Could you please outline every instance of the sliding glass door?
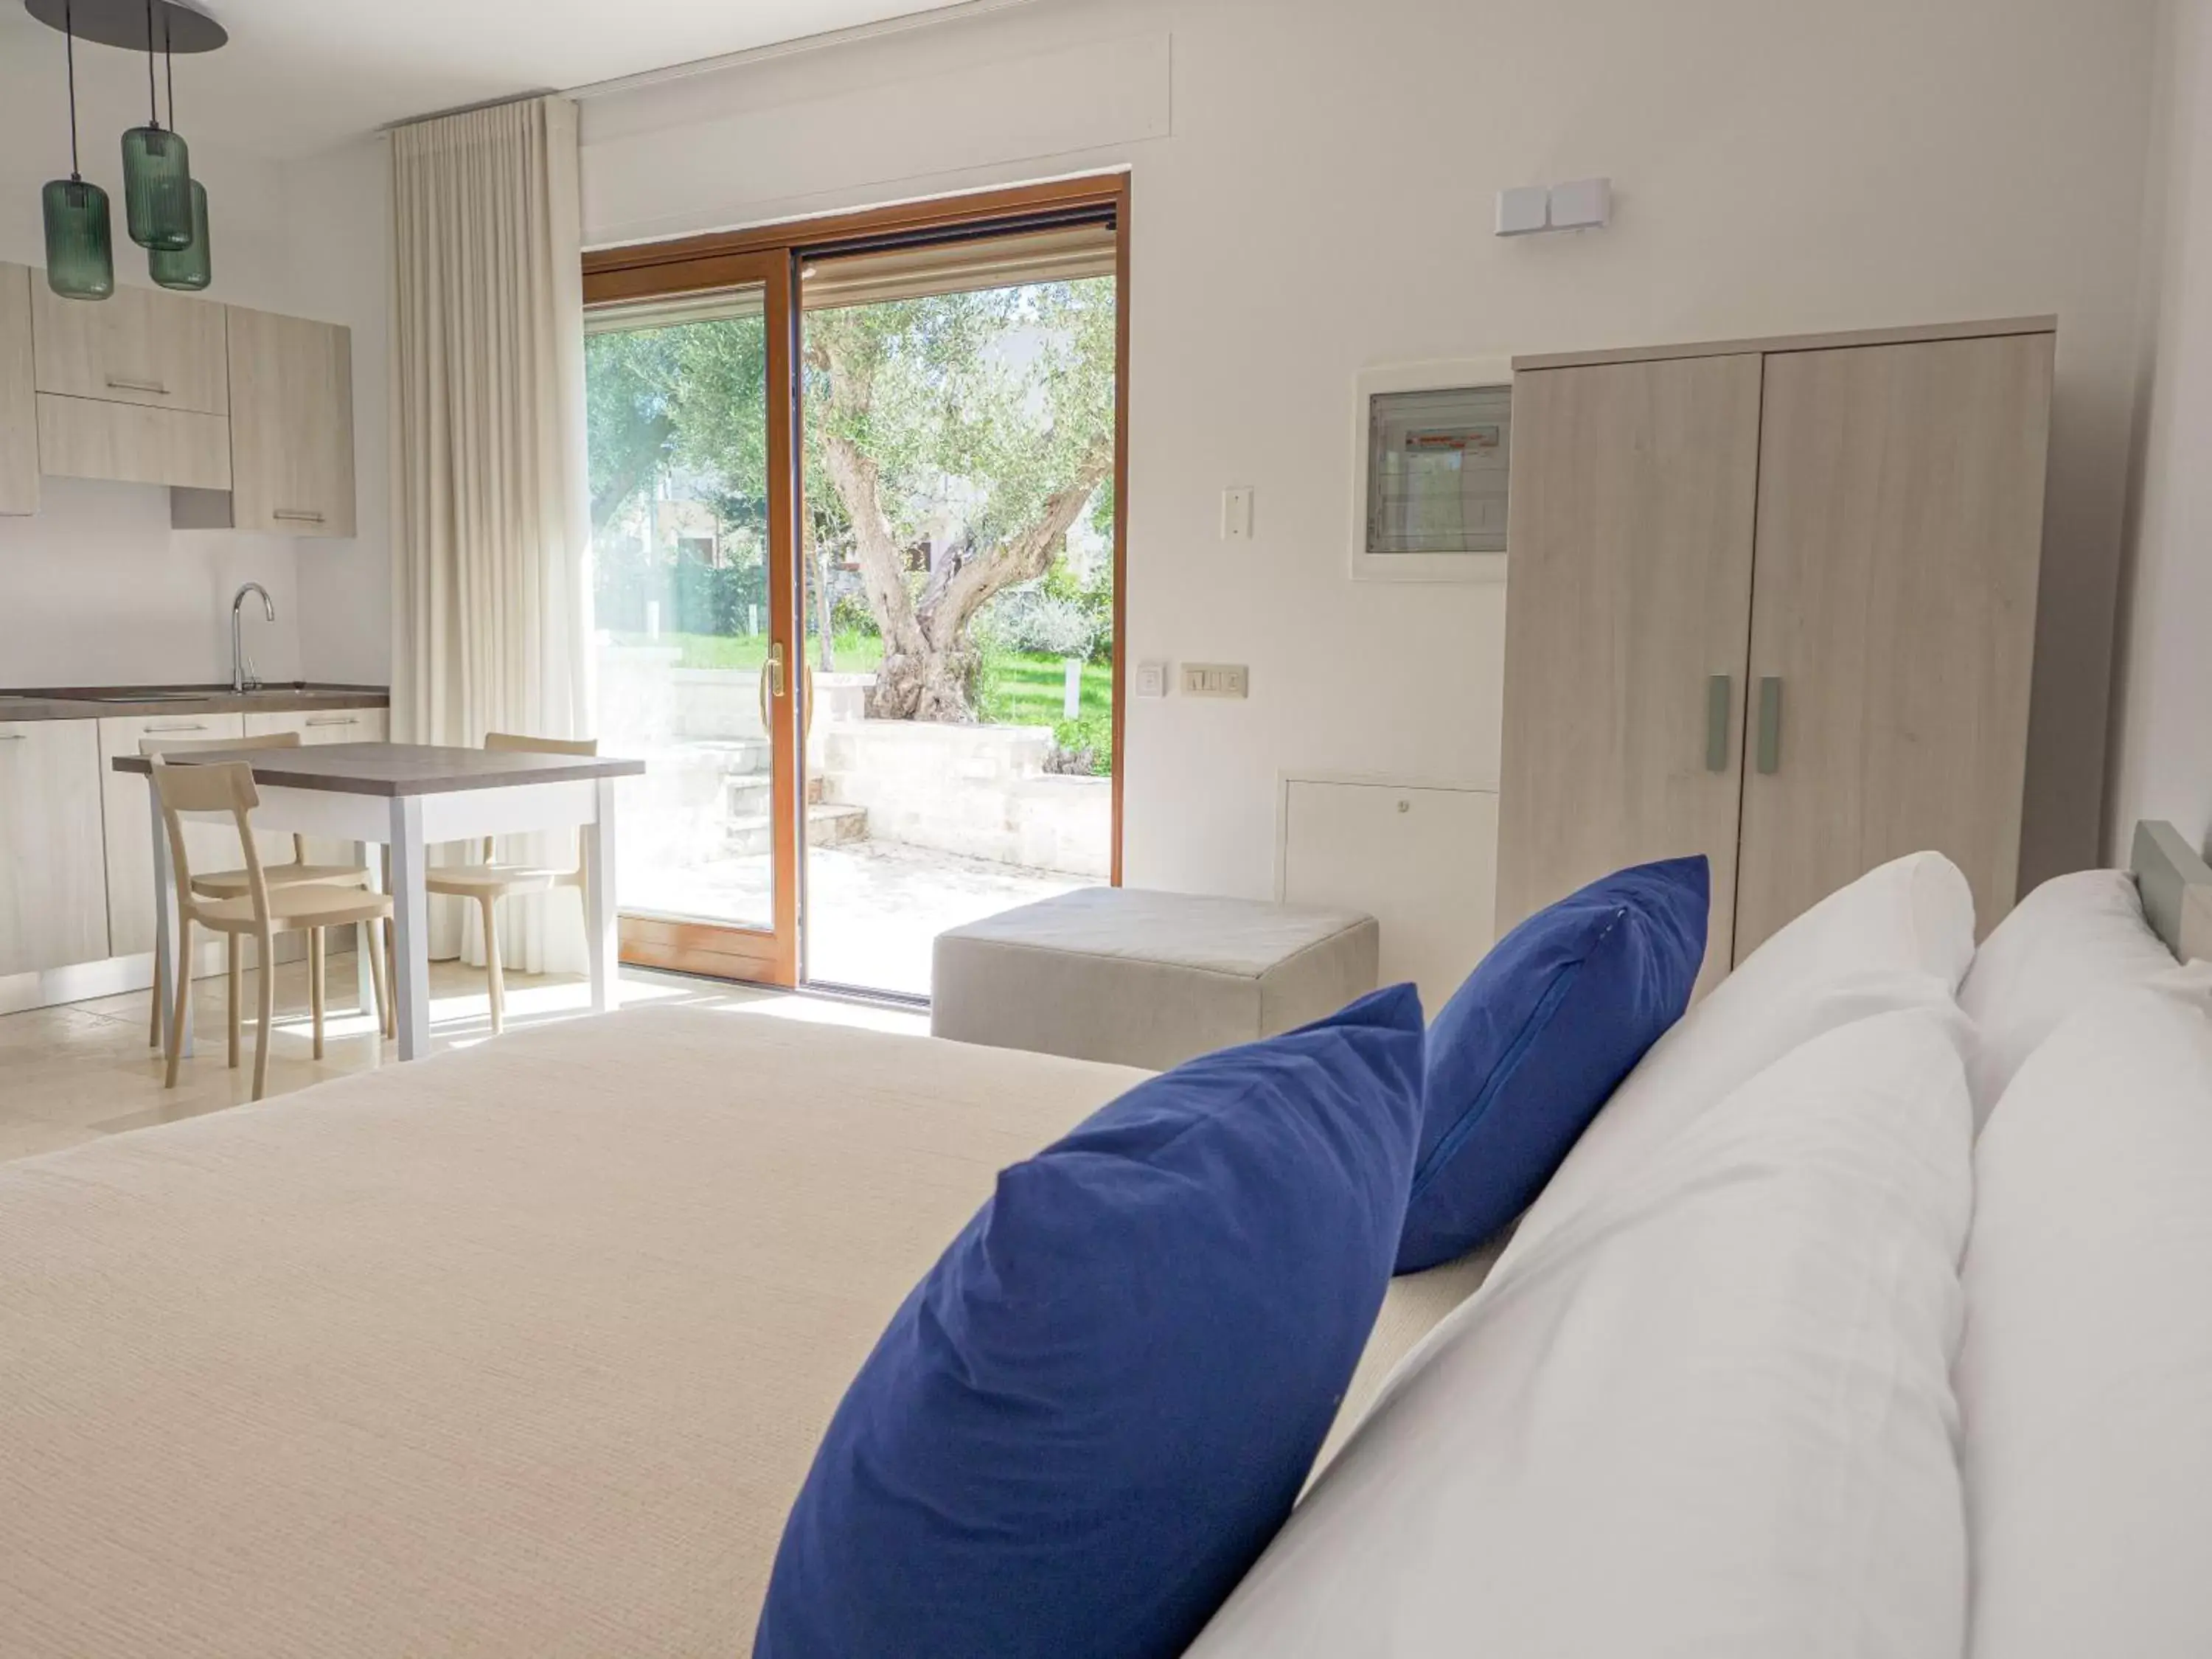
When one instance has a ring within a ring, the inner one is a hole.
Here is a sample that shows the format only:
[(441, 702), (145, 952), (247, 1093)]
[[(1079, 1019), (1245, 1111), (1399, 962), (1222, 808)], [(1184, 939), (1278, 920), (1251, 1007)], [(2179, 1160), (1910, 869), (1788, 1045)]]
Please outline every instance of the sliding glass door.
[(586, 255), (586, 354), (600, 735), (607, 748), (647, 762), (625, 802), (617, 894), (626, 961), (783, 986), (812, 982), (915, 1000), (927, 996), (933, 941), (945, 927), (1074, 886), (1119, 879), (1127, 181), (1106, 176)]
[(797, 981), (796, 740), (799, 672), (791, 550), (793, 504), (788, 260), (723, 260), (722, 282), (707, 289), (604, 301), (586, 311), (586, 382), (598, 658), (598, 732), (607, 750), (647, 760), (647, 775), (626, 783), (617, 878), (627, 960), (788, 986)]

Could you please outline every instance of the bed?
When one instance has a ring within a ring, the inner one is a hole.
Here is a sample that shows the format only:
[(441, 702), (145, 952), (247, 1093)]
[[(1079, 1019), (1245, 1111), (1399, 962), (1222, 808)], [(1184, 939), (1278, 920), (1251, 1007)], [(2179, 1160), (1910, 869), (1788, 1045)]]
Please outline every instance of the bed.
[[(994, 1177), (1145, 1075), (1115, 1066), (718, 1011), (661, 1007), (540, 1030), (421, 1065), (339, 1081), (287, 1098), (0, 1167), (0, 1646), (12, 1659), (435, 1654), (724, 1656), (745, 1651), (787, 1510), (846, 1383), (908, 1289), (991, 1189)], [(1399, 1362), (1484, 1281), (1495, 1251), (1395, 1284), (1322, 1464)], [(2146, 896), (2163, 894), (2179, 842), (2140, 848)], [(2178, 869), (2174, 915), (2196, 915), (2212, 874)]]
[[(1024, 1158), (1146, 1074), (1121, 1067), (725, 1012), (659, 1007), (544, 1029), (425, 1063), (0, 1169), (0, 1651), (27, 1656), (717, 1655), (744, 1650), (786, 1513), (830, 1413), (890, 1314), (1010, 1163)], [(1360, 1392), (1479, 1279), (1479, 1261), (1404, 1282), (1376, 1335)]]

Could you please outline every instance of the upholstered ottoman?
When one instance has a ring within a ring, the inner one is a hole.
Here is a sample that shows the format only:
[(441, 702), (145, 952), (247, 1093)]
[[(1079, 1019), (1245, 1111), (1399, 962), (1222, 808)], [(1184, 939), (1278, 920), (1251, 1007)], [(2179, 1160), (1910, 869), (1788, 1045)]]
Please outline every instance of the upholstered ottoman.
[(945, 933), (935, 942), (932, 1025), (933, 1035), (963, 1042), (1162, 1069), (1207, 1052), (1288, 1030), (1330, 1013), (1376, 986), (1380, 933), (1374, 919), (1354, 912), (1129, 889), (1093, 888), (1028, 905)]

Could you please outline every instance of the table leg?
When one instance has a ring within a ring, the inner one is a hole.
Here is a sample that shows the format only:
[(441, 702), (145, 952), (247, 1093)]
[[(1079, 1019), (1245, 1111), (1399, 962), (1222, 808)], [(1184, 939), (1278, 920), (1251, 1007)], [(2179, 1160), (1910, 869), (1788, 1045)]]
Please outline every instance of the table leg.
[(174, 975), (180, 969), (189, 976), (191, 965), (175, 962), (175, 944), (179, 933), (174, 876), (166, 826), (157, 791), (149, 775), (147, 791), (152, 826), (155, 927), (154, 994), (160, 1013), (165, 1054), (181, 1042), (181, 1054), (188, 1059), (192, 1054), (191, 999), (187, 998), (185, 1023), (181, 1033), (176, 1029)]
[[(358, 1009), (374, 1018), (376, 1006), (373, 957), (369, 946), (370, 923), (356, 925), (356, 991)], [(380, 887), (378, 861), (372, 860), (370, 844), (358, 842), (352, 844), (353, 860), (368, 872), (367, 888), (373, 892)]]
[(607, 1012), (618, 1005), (619, 939), (615, 893), (616, 842), (616, 793), (614, 779), (597, 780), (595, 821), (584, 830), (585, 873), (584, 904), (593, 1012)]
[(425, 849), (421, 799), (398, 796), (391, 804), (392, 884), (395, 904), (395, 960), (392, 963), (399, 1060), (408, 1062), (428, 1054), (429, 1043), (429, 1001)]

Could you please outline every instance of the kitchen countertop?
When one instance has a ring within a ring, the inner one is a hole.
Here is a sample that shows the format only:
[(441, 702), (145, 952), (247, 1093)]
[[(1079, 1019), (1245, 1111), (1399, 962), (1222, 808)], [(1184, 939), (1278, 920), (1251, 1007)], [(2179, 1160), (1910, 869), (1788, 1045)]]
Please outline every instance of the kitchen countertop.
[(0, 692), (0, 722), (152, 716), (179, 714), (292, 713), (389, 706), (388, 690), (381, 687), (296, 683), (270, 685), (240, 695), (226, 686), (151, 686), (45, 688)]

